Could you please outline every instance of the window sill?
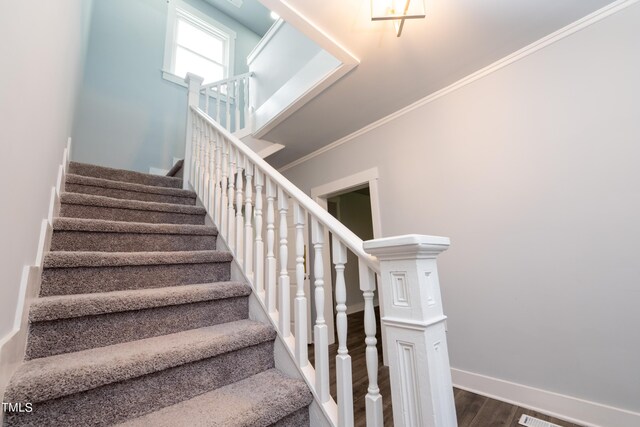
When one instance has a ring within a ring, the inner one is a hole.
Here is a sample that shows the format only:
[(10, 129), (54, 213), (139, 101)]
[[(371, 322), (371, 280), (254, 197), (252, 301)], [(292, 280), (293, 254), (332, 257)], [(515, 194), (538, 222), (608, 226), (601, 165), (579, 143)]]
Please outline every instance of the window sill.
[(182, 78), (168, 71), (164, 70), (162, 70), (162, 78), (166, 80), (179, 85), (183, 87), (188, 88), (188, 86), (184, 78)]

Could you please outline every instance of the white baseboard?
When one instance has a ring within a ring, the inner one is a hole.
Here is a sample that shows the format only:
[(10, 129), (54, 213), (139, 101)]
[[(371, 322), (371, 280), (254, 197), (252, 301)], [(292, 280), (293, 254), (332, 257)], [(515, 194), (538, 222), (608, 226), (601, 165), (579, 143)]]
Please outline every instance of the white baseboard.
[(51, 194), (47, 216), (42, 222), (35, 261), (35, 265), (24, 265), (22, 274), (13, 328), (7, 335), (0, 339), (0, 396), (3, 396), (11, 376), (14, 371), (24, 359), (26, 348), (28, 329), (28, 309), (31, 302), (39, 293), (42, 268), (45, 254), (49, 251), (51, 239), (53, 218), (57, 217), (60, 207), (60, 195), (64, 188), (65, 177), (70, 158), (71, 146), (71, 138), (69, 138), (59, 168), (55, 183), (51, 190)]
[[(347, 306), (346, 310), (346, 314), (349, 315), (360, 312), (364, 312), (365, 306), (364, 302), (358, 302), (360, 303), (351, 304)], [(374, 301), (374, 307), (378, 307), (379, 305), (378, 301)]]
[(451, 368), (452, 378), (454, 386), (471, 392), (537, 411), (561, 419), (587, 427), (623, 427), (640, 426), (640, 413), (630, 411), (540, 389), (474, 373)]
[(165, 169), (153, 167), (150, 167), (149, 170), (149, 174), (155, 175), (166, 176), (166, 175), (169, 171), (169, 169)]
[[(164, 176), (168, 173), (170, 169), (166, 169), (153, 167), (149, 167), (149, 174)], [(172, 166), (176, 164), (181, 159), (174, 156), (172, 162)]]
[(364, 311), (365, 306), (364, 302), (359, 302), (361, 303), (352, 304), (348, 305), (346, 309), (346, 314), (349, 315), (355, 313)]
[(3, 396), (10, 379), (14, 371), (24, 359), (26, 348), (28, 325), (28, 305), (33, 298), (37, 295), (39, 289), (40, 273), (40, 268), (36, 266), (24, 266), (20, 287), (20, 294), (18, 302), (18, 308), (14, 322), (14, 328), (4, 337), (0, 341), (0, 396)]

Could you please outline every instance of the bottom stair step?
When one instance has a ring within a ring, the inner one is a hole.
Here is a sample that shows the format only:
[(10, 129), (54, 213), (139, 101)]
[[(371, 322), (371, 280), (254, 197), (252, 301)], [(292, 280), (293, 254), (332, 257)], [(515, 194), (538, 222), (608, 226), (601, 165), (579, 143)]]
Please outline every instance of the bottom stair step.
[(273, 352), (274, 329), (248, 319), (194, 330), (28, 361), (21, 366), (13, 377), (5, 394), (6, 402), (32, 402), (34, 412), (5, 414), (4, 426), (106, 426), (136, 418), (244, 379), (274, 367)]
[(309, 425), (308, 406), (312, 400), (312, 396), (305, 382), (287, 377), (274, 368), (240, 381), (144, 416), (121, 424), (124, 427), (160, 427), (189, 426), (196, 427), (273, 426), (297, 426)]

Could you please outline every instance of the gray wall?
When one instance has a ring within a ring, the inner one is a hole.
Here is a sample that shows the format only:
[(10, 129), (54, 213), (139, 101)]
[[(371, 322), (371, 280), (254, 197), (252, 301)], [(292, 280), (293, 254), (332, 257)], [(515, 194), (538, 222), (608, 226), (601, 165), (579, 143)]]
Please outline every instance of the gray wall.
[(284, 175), (305, 190), (375, 166), (379, 168), (382, 230), (385, 236), (416, 233), (450, 236), (453, 245), (439, 258), (452, 367), (639, 412), (640, 408), (640, 370), (637, 363), (640, 352), (640, 264), (638, 260), (640, 236), (640, 25), (640, 4), (636, 4), (562, 40), (290, 170)]
[(41, 222), (47, 216), (51, 192), (68, 138), (71, 134), (74, 108), (81, 78), (90, 12), (92, 2), (85, 0), (70, 0), (62, 2), (31, 0), (0, 1), (0, 39), (4, 41), (0, 46), (0, 57), (4, 61), (0, 81), (0, 139), (5, 157), (0, 172), (0, 180), (4, 183), (0, 188), (0, 233), (2, 244), (0, 248), (0, 340), (12, 329), (17, 303), (22, 269), (25, 264), (32, 265), (35, 261)]
[[(166, 0), (96, 0), (92, 17), (89, 50), (74, 131), (74, 160), (107, 166), (148, 172), (149, 167), (170, 168), (173, 157), (184, 157), (184, 135), (186, 119), (186, 88), (163, 79), (161, 71), (163, 66), (167, 7)], [(246, 57), (259, 40), (259, 36), (201, 0), (186, 0), (191, 4), (236, 32), (235, 74), (247, 72)]]

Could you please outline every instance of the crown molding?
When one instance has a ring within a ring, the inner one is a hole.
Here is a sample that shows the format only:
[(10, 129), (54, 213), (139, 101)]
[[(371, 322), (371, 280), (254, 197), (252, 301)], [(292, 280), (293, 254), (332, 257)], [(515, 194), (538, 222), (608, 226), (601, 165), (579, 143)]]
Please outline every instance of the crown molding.
[(323, 154), (402, 116), (414, 110), (430, 103), (446, 95), (501, 69), (569, 36), (590, 26), (636, 3), (640, 0), (617, 0), (602, 8), (540, 39), (513, 53), (465, 77), (450, 85), (427, 96), (356, 131), (294, 161), (289, 163), (278, 169), (281, 173)]

